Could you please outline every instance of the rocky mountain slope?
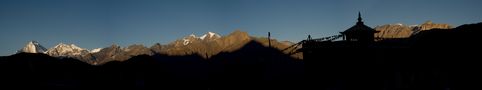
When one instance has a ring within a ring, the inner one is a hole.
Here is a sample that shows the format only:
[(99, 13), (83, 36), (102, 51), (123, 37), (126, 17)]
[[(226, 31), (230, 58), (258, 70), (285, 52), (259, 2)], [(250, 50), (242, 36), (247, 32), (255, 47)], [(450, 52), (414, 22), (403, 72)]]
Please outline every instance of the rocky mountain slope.
[(374, 29), (381, 32), (375, 34), (375, 37), (382, 38), (406, 38), (418, 33), (418, 32), (433, 29), (449, 29), (453, 27), (448, 24), (443, 24), (433, 23), (430, 21), (428, 21), (424, 23), (419, 25), (406, 25), (398, 23), (396, 24), (391, 24), (379, 26), (375, 27)]

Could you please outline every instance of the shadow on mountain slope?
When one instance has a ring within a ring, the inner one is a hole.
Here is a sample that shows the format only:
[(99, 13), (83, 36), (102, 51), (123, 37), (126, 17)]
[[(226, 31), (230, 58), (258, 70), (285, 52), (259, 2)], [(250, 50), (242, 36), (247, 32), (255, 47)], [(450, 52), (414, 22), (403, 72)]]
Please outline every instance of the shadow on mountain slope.
[(423, 48), (479, 48), (481, 44), (479, 42), (481, 41), (480, 38), (479, 34), (482, 33), (482, 23), (478, 23), (474, 24), (466, 24), (453, 29), (434, 29), (421, 32), (411, 37), (412, 40), (415, 45), (413, 46), (416, 48), (420, 47)]
[[(227, 89), (232, 89), (240, 87), (250, 87), (254, 86), (259, 87), (269, 87), (266, 89), (281, 88), (289, 88), (300, 89), (304, 87), (302, 84), (304, 79), (304, 62), (293, 58), (289, 55), (287, 55), (275, 48), (268, 48), (264, 46), (260, 43), (256, 41), (250, 41), (243, 47), (236, 51), (232, 52), (223, 52), (208, 59), (211, 64), (210, 78), (214, 83), (216, 85), (220, 85), (224, 86), (229, 87), (232, 87)], [(232, 81), (239, 82), (244, 82), (241, 84), (230, 84), (224, 82), (230, 82)]]
[(473, 82), (479, 82), (481, 74), (475, 71), (479, 71), (480, 66), (479, 62), (480, 58), (480, 52), (482, 44), (482, 40), (480, 39), (480, 35), (478, 35), (482, 33), (482, 23), (478, 23), (474, 24), (469, 24), (463, 25), (453, 29), (437, 29), (419, 33), (419, 34), (412, 37), (414, 52), (416, 52), (412, 55), (417, 55), (421, 56), (415, 60), (423, 60), (426, 62), (425, 65), (430, 66), (435, 66), (432, 68), (439, 68), (439, 71), (433, 73), (443, 73), (441, 74), (434, 74), (440, 76), (444, 75), (448, 77), (447, 86), (454, 89), (466, 88), (477, 89), (482, 89), (477, 85)]

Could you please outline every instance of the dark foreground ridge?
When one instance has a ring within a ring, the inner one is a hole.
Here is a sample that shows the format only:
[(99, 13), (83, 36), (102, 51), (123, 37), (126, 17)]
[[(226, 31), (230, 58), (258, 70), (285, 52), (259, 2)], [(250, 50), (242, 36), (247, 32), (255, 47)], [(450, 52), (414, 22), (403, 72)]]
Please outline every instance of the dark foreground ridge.
[(136, 56), (122, 62), (117, 61), (109, 62), (103, 65), (96, 66), (74, 59), (67, 58), (63, 59), (56, 58), (43, 54), (20, 53), (10, 56), (0, 58), (0, 68), (2, 72), (0, 76), (1, 80), (0, 88), (12, 87), (21, 89), (36, 87), (50, 89), (97, 89), (101, 88), (110, 89), (155, 89), (198, 90), (219, 89), (217, 90), (264, 88), (268, 89), (291, 88), (297, 88), (302, 87), (302, 82), (304, 79), (304, 62), (291, 57), (274, 48), (265, 47), (260, 43), (255, 41), (251, 41), (238, 50), (231, 52), (224, 52), (210, 57), (206, 59), (198, 55), (172, 56), (157, 54), (152, 56), (144, 55)]
[(480, 51), (482, 46), (480, 36), (482, 29), (482, 22), (475, 24), (471, 24), (463, 25), (453, 29), (434, 29), (420, 32), (408, 38), (386, 39), (372, 42), (342, 41), (324, 41), (320, 42), (311, 40), (306, 41), (302, 48), (304, 60), (306, 64), (306, 82), (315, 82), (308, 85), (313, 88), (323, 90), (357, 90), (361, 89), (376, 90), (450, 90), (481, 89), (476, 83), (480, 81), (481, 74), (478, 74), (480, 70)]

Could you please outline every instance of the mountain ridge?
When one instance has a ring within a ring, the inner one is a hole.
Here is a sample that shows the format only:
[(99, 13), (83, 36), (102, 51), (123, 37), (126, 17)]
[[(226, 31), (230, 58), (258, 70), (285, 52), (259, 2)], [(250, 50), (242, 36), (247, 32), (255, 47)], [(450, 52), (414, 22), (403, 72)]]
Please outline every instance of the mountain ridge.
[[(114, 44), (108, 47), (89, 50), (81, 48), (73, 44), (68, 45), (66, 44), (60, 43), (54, 47), (48, 49), (30, 52), (43, 52), (51, 56), (58, 57), (68, 57), (78, 59), (93, 65), (98, 65), (112, 61), (124, 61), (134, 56), (143, 55), (148, 55), (163, 54), (176, 56), (191, 55), (196, 54), (204, 58), (209, 58), (222, 52), (231, 52), (239, 49), (246, 44), (251, 41), (259, 42), (266, 47), (270, 47), (268, 43), (271, 43), (272, 47), (282, 50), (294, 44), (293, 42), (285, 41), (278, 41), (275, 39), (269, 39), (265, 37), (254, 37), (249, 35), (249, 34), (238, 29), (227, 35), (222, 36), (213, 32), (208, 32), (198, 37), (196, 35), (192, 34), (185, 36), (167, 44), (161, 44), (157, 43), (149, 47), (138, 44), (134, 44), (126, 47), (122, 47)], [(438, 28), (441, 29), (448, 29), (453, 28), (447, 24), (439, 24), (428, 21), (419, 25), (405, 25), (400, 23), (383, 25), (375, 27), (376, 30), (381, 32), (375, 36), (381, 38), (407, 38), (422, 31)], [(25, 48), (32, 51), (27, 46), (33, 47), (42, 46), (37, 42), (29, 42)], [(302, 53), (297, 53), (290, 56), (300, 59), (303, 59)], [(291, 53), (288, 51), (281, 51), (286, 54)], [(298, 49), (302, 47), (297, 47)]]
[(392, 24), (388, 24), (379, 26), (377, 26), (373, 29), (380, 32), (375, 34), (375, 37), (380, 38), (407, 38), (418, 33), (419, 32), (427, 30), (436, 29), (451, 29), (452, 27), (452, 26), (448, 24), (438, 23), (434, 23), (431, 21), (427, 21), (419, 25), (405, 25), (401, 23)]
[[(287, 41), (279, 42), (274, 39), (269, 40), (266, 38), (255, 37), (251, 36), (246, 32), (239, 30), (234, 30), (233, 32), (227, 35), (223, 36), (213, 32), (207, 32), (198, 38), (194, 33), (187, 36), (174, 41), (170, 43), (164, 45), (157, 43), (149, 47), (139, 44), (135, 44), (124, 47), (114, 44), (108, 47), (100, 48), (89, 50), (79, 47), (74, 44), (68, 44), (60, 43), (53, 47), (46, 50), (44, 54), (55, 57), (62, 58), (72, 58), (77, 59), (92, 65), (100, 65), (108, 62), (115, 61), (124, 61), (134, 56), (143, 55), (147, 55), (151, 56), (157, 54), (163, 54), (175, 56), (193, 55), (194, 54), (198, 55), (204, 58), (209, 58), (222, 52), (232, 52), (239, 49), (248, 43), (248, 42), (255, 41), (260, 43), (266, 47), (270, 47), (268, 45), (269, 41), (271, 41), (273, 47), (277, 48), (277, 49), (282, 51), (283, 47), (288, 47), (289, 45)], [(301, 54), (296, 54), (298, 55), (293, 55), (293, 57), (302, 58)], [(39, 45), (41, 44), (35, 43)]]

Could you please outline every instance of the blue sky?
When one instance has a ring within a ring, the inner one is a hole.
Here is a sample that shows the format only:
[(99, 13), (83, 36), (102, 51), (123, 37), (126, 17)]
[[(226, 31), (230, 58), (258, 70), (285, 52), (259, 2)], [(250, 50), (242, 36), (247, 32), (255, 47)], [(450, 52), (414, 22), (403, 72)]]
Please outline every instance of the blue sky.
[(193, 33), (197, 35), (203, 34), (209, 31), (225, 35), (237, 29), (248, 32), (251, 36), (266, 36), (267, 32), (271, 32), (273, 38), (280, 40), (287, 40), (295, 42), (305, 39), (310, 33), (314, 38), (333, 35), (350, 27), (355, 24), (358, 11), (362, 13), (366, 25), (373, 27), (379, 25), (395, 23), (414, 24), (420, 24), (428, 20), (438, 23), (446, 23), (456, 26), (463, 24), (481, 22), (482, 18), (481, 6), (482, 0), (0, 0), (0, 56), (13, 54), (17, 50), (23, 47), (28, 41), (35, 40), (47, 48), (52, 47), (59, 43), (72, 43), (83, 48), (89, 49), (109, 46), (115, 43), (124, 47), (133, 44), (142, 44), (148, 47), (156, 43), (166, 44)]

